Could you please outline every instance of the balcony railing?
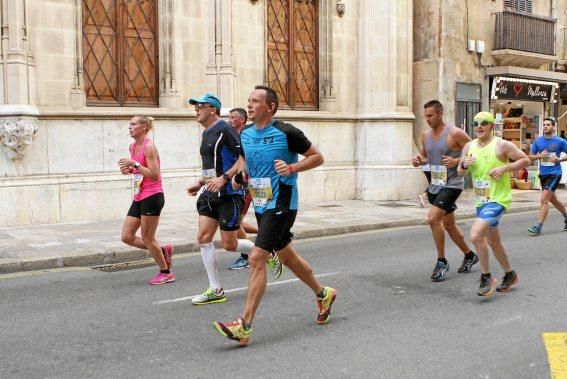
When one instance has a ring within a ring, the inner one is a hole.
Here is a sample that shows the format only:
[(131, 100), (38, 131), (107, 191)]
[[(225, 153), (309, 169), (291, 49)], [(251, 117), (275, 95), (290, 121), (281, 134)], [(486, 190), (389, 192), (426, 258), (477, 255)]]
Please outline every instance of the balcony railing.
[(517, 13), (509, 11), (496, 13), (495, 36), (495, 43), (494, 50), (507, 49), (550, 55), (555, 55), (555, 35), (556, 21), (553, 19), (544, 18), (526, 14)]

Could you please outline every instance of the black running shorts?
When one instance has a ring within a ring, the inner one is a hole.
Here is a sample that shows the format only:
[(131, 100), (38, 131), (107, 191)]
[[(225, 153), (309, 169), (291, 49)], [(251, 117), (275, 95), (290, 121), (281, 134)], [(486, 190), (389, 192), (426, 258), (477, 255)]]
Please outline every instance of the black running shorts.
[(162, 210), (165, 204), (165, 199), (163, 193), (157, 193), (146, 198), (140, 201), (133, 201), (127, 215), (133, 217), (141, 219), (141, 216), (160, 216)]
[(539, 177), (541, 185), (542, 190), (547, 190), (552, 192), (556, 190), (560, 182), (562, 175), (560, 174), (558, 175), (539, 175)]
[(255, 245), (269, 252), (282, 250), (284, 248), (291, 242), (293, 235), (291, 229), (294, 223), (297, 214), (297, 210), (268, 210), (262, 214), (255, 213), (258, 225), (258, 233), (255, 241)]
[(427, 193), (430, 204), (439, 208), (445, 210), (446, 214), (449, 214), (453, 212), (457, 209), (456, 202), (460, 195), (462, 191), (461, 189), (451, 188), (443, 188), (436, 194), (432, 194), (428, 191)]
[(202, 195), (197, 199), (197, 210), (200, 216), (204, 216), (218, 220), (220, 229), (226, 231), (234, 231), (240, 229), (241, 211), (244, 201), (242, 195), (227, 195), (216, 198)]

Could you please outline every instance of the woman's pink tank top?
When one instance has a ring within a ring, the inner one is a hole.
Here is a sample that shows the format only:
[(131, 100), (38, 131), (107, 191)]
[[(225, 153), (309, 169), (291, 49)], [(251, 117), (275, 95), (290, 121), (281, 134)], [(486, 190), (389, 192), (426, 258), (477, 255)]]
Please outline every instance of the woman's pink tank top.
[[(133, 191), (133, 201), (141, 201), (150, 196), (159, 193), (163, 193), (161, 174), (159, 180), (154, 180), (144, 177), (139, 185), (139, 191)], [(130, 145), (131, 160), (132, 159), (138, 162), (143, 166), (147, 167), (147, 163), (146, 158), (144, 152), (146, 145), (150, 140), (146, 138), (142, 146), (139, 150), (137, 154), (134, 154), (135, 148), (134, 150), (135, 142)], [(134, 178), (136, 175), (140, 175), (137, 169), (133, 168), (132, 174)], [(158, 155), (158, 166), (160, 166), (160, 161)]]

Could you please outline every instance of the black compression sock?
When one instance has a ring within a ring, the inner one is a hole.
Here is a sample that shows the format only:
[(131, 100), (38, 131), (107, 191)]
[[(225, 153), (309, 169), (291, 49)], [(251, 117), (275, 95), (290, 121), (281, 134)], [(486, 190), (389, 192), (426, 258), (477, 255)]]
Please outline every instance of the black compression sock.
[(447, 264), (448, 263), (446, 259), (444, 258), (438, 258), (438, 261), (443, 262), (445, 264)]
[(167, 270), (160, 270), (160, 273), (166, 274), (170, 274), (170, 270), (166, 269)]
[(473, 259), (475, 254), (474, 252), (470, 251), (466, 254), (465, 253), (465, 258), (468, 260)]

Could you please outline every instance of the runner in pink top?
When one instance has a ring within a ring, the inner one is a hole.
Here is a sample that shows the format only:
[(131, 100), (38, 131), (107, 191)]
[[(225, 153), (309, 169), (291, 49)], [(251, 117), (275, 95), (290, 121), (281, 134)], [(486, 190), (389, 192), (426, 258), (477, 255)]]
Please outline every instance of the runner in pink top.
[[(159, 221), (159, 217), (165, 202), (161, 178), (159, 154), (153, 142), (146, 136), (154, 127), (154, 118), (142, 116), (136, 116), (131, 119), (129, 126), (130, 136), (135, 140), (130, 146), (130, 158), (122, 158), (118, 162), (122, 174), (130, 174), (133, 201), (123, 226), (122, 235), (122, 241), (129, 245), (148, 250), (161, 270), (156, 276), (149, 281), (150, 285), (164, 284), (175, 280), (175, 275), (171, 271), (173, 248), (171, 244), (161, 247), (155, 239), (155, 235)], [(137, 231), (141, 228), (141, 237), (136, 236)]]

